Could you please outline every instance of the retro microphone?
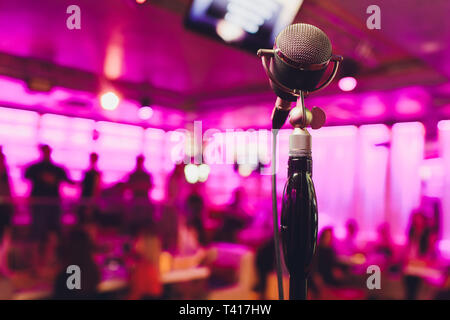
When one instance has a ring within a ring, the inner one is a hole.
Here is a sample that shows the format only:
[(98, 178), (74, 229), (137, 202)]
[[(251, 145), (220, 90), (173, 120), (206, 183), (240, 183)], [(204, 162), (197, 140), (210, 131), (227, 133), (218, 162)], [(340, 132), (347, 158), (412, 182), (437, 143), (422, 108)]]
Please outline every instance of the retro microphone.
[[(273, 49), (260, 49), (257, 54), (262, 60), (263, 66), (269, 78), (271, 87), (278, 97), (272, 115), (272, 129), (279, 129), (283, 126), (289, 114), (291, 107), (291, 103), (295, 101), (302, 95), (306, 96), (313, 92), (319, 91), (327, 86), (333, 79), (337, 72), (339, 64), (343, 59), (341, 56), (333, 55), (331, 43), (326, 34), (322, 30), (312, 25), (300, 23), (290, 25), (280, 32), (276, 38)], [(322, 84), (318, 86), (319, 81), (324, 74), (330, 62), (334, 63), (332, 72), (327, 80)]]
[[(257, 55), (261, 57), (263, 66), (269, 78), (271, 86), (277, 96), (276, 102), (272, 114), (273, 141), (272, 146), (272, 198), (274, 233), (275, 251), (277, 271), (279, 298), (283, 299), (281, 256), (279, 242), (275, 162), (276, 164), (276, 138), (277, 132), (284, 124), (289, 115), (289, 122), (295, 128), (289, 139), (289, 153), (288, 176), (283, 195), (281, 222), (281, 237), (285, 263), (290, 275), (289, 296), (290, 300), (307, 299), (307, 280), (311, 267), (316, 248), (318, 216), (317, 201), (312, 176), (311, 137), (306, 128), (319, 129), (324, 125), (326, 118), (325, 114), (321, 109), (316, 107), (310, 110), (305, 107), (304, 98), (312, 92), (316, 92), (326, 87), (333, 79), (343, 58), (332, 54), (332, 49), (330, 41), (324, 32), (312, 25), (299, 23), (288, 26), (280, 32), (275, 41), (273, 49), (259, 49)], [(319, 85), (320, 81), (331, 61), (334, 65), (332, 72), (326, 81)], [(291, 111), (291, 103), (297, 101), (296, 105)]]

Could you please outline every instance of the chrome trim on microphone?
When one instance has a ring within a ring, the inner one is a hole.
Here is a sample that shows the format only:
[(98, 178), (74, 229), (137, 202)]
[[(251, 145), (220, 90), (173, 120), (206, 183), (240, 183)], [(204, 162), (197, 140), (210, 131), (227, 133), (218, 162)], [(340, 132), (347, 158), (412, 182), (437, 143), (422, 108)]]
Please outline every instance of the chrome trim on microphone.
[(340, 64), (343, 60), (343, 57), (338, 55), (333, 55), (329, 60), (334, 62), (333, 70), (329, 78), (323, 84), (316, 88), (311, 91), (308, 92), (308, 94), (312, 92), (316, 92), (321, 90), (325, 88), (325, 87), (329, 85), (336, 75)]

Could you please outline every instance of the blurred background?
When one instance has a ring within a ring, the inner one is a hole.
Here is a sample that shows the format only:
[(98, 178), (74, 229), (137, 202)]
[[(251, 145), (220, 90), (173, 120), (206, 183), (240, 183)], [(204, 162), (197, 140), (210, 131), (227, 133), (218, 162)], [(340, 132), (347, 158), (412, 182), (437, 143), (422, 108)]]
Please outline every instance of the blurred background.
[[(449, 299), (450, 219), (450, 81), (448, 0), (435, 0), (432, 5), (420, 0), (376, 1), (381, 11), (381, 29), (368, 30), (366, 9), (374, 2), (366, 0), (171, 0), (57, 1), (0, 1), (0, 299), (92, 298), (133, 299), (277, 299), (272, 232), (270, 184), (270, 117), (275, 98), (255, 50), (272, 46), (277, 33), (290, 23), (310, 23), (322, 29), (332, 41), (333, 53), (344, 56), (344, 61), (335, 81), (321, 93), (307, 98), (306, 105), (323, 107), (327, 115), (326, 127), (311, 132), (313, 139), (313, 175), (319, 206), (319, 237), (317, 261), (310, 281), (310, 299)], [(288, 139), (291, 129), (286, 125), (279, 137), (278, 195), (280, 200), (287, 175)], [(81, 290), (68, 290), (66, 267), (77, 264), (82, 269)], [(366, 285), (368, 265), (379, 265), (382, 277), (380, 290), (369, 290)], [(70, 5), (79, 6), (80, 28), (69, 29), (78, 22)]]

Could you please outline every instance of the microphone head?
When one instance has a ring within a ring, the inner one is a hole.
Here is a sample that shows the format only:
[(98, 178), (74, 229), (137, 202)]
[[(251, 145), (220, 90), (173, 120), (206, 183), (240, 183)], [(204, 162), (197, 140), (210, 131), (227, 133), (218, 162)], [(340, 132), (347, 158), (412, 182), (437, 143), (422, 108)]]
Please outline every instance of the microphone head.
[[(332, 48), (330, 40), (324, 32), (313, 25), (299, 23), (297, 24), (289, 25), (278, 34), (274, 46), (275, 54), (270, 67), (273, 74), (280, 83), (289, 88), (304, 91), (312, 91), (318, 84), (325, 71), (328, 64), (332, 56)], [(272, 83), (272, 87), (277, 95), (281, 98), (290, 101), (295, 101), (296, 97), (285, 92)]]
[(278, 34), (275, 41), (275, 47), (278, 48), (283, 56), (290, 61), (300, 64), (305, 65), (321, 64), (329, 60), (332, 54), (332, 48), (330, 40), (322, 30), (312, 25), (300, 23), (297, 24), (289, 25)]

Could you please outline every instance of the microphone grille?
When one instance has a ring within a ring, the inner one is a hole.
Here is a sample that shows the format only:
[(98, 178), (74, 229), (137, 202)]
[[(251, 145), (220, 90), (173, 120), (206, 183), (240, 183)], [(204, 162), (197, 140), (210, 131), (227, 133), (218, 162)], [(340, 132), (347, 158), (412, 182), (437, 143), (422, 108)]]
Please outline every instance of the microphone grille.
[(276, 46), (286, 57), (294, 62), (304, 64), (320, 64), (330, 59), (332, 52), (331, 42), (325, 33), (320, 29), (312, 25), (300, 23), (294, 24), (288, 26), (280, 32), (275, 41)]

